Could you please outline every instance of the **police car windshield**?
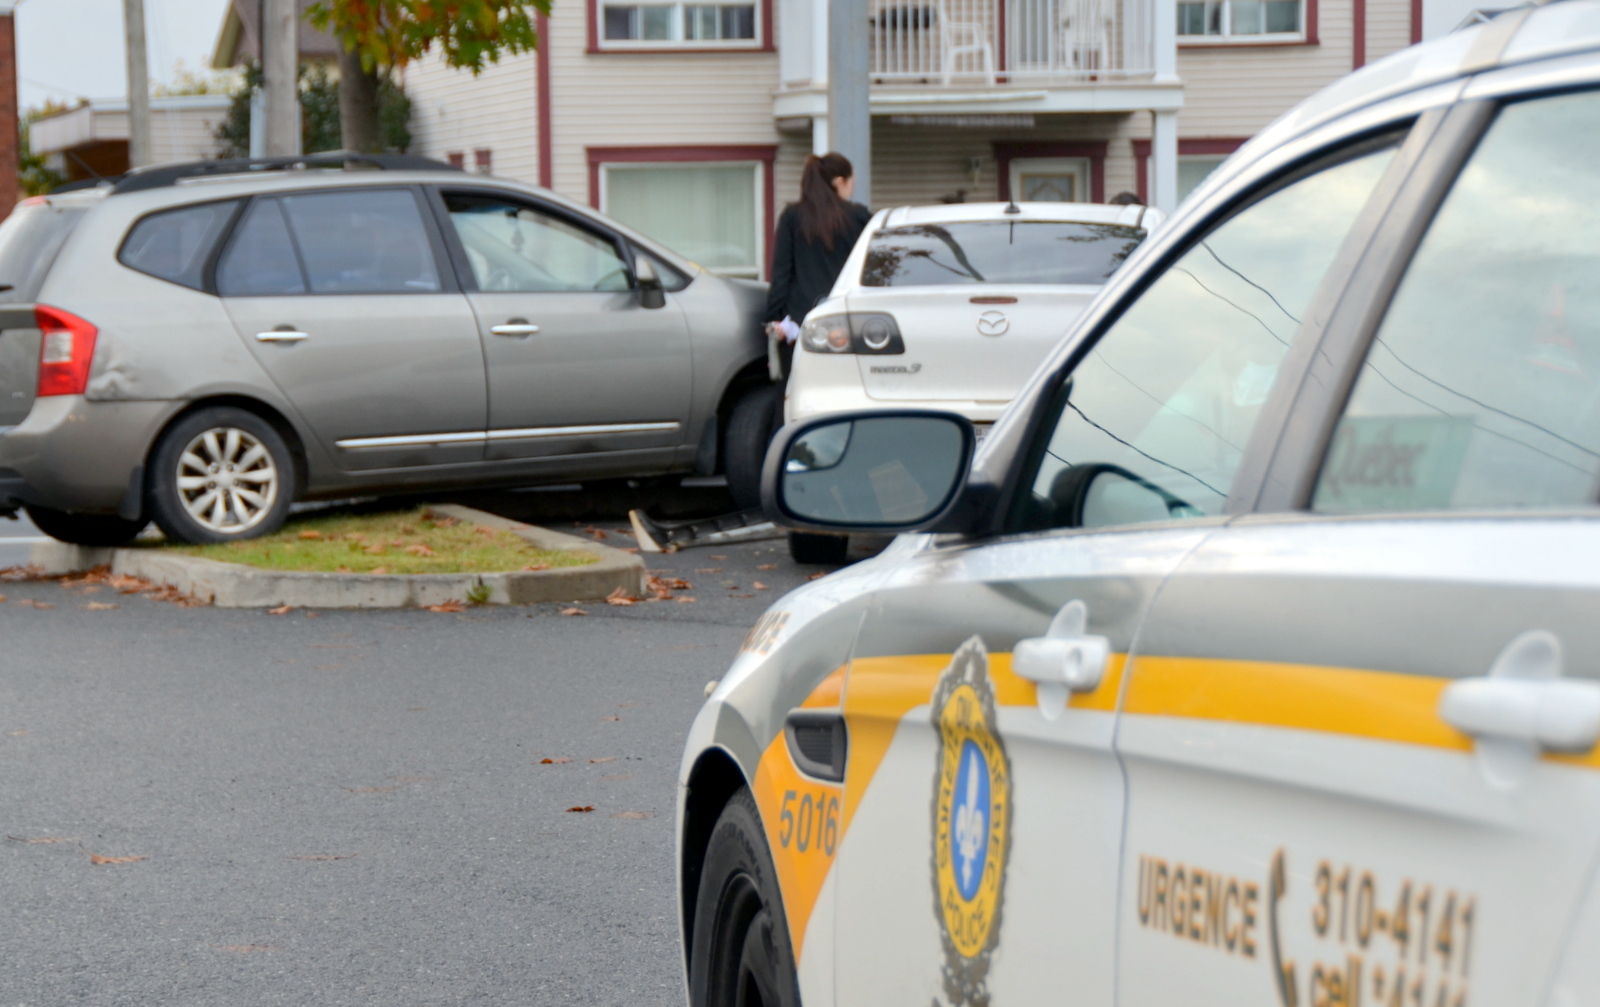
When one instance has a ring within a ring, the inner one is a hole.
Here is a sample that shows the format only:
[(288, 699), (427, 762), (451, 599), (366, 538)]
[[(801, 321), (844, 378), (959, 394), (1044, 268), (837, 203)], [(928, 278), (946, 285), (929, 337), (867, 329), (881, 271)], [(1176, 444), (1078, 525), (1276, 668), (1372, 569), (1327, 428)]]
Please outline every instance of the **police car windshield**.
[(1014, 284), (1102, 284), (1147, 235), (1145, 229), (1115, 224), (1004, 220), (904, 226), (882, 230), (871, 237), (861, 279), (864, 287), (893, 287), (991, 283)]

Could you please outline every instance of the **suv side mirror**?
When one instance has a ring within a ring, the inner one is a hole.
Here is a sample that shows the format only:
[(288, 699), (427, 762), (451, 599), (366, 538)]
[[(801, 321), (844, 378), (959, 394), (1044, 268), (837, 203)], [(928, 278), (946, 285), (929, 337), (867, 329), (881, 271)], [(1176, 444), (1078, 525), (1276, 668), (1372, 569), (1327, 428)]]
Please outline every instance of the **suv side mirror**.
[(635, 276), (640, 306), (646, 309), (659, 309), (664, 307), (666, 303), (664, 287), (652, 263), (642, 255), (635, 258)]
[(973, 425), (961, 415), (927, 410), (873, 410), (823, 415), (784, 427), (773, 441), (766, 458), (762, 482), (762, 501), (773, 522), (791, 528), (831, 531), (894, 533), (927, 529), (950, 511), (965, 484), (976, 441)]

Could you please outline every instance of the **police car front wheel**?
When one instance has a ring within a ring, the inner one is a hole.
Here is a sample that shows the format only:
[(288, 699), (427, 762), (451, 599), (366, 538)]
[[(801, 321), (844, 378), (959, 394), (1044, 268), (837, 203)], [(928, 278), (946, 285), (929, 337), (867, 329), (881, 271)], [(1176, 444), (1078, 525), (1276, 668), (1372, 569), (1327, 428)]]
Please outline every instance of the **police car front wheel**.
[(713, 831), (704, 859), (696, 903), (690, 969), (691, 1003), (696, 1007), (798, 1007), (799, 999), (793, 954), (774, 869), (753, 798), (745, 788), (728, 801)]

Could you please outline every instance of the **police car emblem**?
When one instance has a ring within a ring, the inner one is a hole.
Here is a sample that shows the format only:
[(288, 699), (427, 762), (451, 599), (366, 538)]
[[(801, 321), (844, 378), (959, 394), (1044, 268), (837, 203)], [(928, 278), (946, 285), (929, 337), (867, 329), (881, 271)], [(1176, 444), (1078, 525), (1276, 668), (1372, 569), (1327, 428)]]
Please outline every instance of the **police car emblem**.
[(1011, 810), (1009, 758), (996, 731), (994, 692), (988, 669), (987, 651), (976, 635), (959, 648), (937, 682), (931, 702), (931, 715), (940, 740), (932, 811), (933, 851), (932, 863), (935, 906), (944, 951), (943, 986), (951, 1007), (985, 1007), (990, 1002), (986, 984), (990, 955), (998, 943)]

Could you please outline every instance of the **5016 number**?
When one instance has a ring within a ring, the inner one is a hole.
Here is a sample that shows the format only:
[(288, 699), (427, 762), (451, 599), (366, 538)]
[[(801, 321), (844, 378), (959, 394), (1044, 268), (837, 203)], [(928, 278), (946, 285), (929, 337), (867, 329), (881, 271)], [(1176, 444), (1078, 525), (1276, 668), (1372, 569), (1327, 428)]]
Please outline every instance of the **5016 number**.
[(834, 854), (838, 838), (839, 798), (824, 791), (800, 793), (789, 789), (784, 795), (780, 809), (779, 841), (782, 848), (788, 849), (792, 846), (799, 854), (818, 849), (830, 858)]

